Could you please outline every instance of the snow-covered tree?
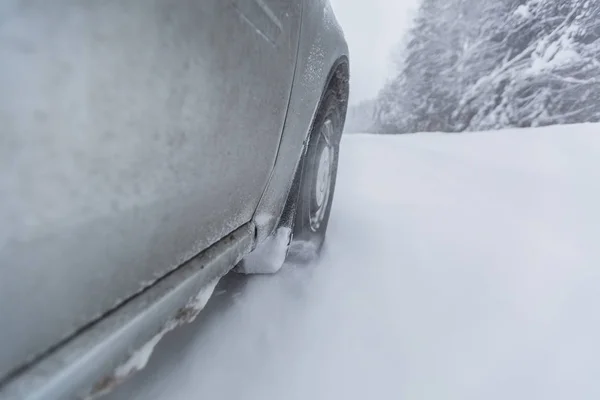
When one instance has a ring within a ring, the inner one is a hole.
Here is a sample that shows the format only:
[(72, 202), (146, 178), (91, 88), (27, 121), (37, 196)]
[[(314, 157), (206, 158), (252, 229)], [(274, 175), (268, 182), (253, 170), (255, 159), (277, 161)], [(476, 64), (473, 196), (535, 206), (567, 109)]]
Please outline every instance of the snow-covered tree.
[(568, 0), (559, 2), (552, 0), (423, 0), (419, 15), (405, 47), (405, 57), (396, 75), (380, 93), (377, 108), (377, 118), (380, 129), (388, 131), (460, 131), (600, 120), (600, 4), (591, 0)]

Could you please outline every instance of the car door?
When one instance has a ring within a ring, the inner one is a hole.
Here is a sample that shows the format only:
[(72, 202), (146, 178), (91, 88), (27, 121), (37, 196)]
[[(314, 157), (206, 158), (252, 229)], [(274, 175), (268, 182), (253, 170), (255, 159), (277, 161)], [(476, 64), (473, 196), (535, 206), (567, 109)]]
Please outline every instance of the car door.
[(4, 5), (0, 25), (0, 194), (2, 201), (0, 208), (0, 324), (4, 346), (0, 346), (0, 377), (28, 358), (35, 356), (128, 298), (251, 219), (274, 164), (291, 88), (301, 19), (301, 0), (228, 0), (16, 1)]

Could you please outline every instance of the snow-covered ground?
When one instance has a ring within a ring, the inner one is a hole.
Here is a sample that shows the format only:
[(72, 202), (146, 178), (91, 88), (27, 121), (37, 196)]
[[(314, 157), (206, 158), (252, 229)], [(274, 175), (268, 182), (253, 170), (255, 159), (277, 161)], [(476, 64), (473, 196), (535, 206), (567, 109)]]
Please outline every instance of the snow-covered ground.
[(233, 400), (238, 399), (282, 400), (427, 399), (600, 399), (600, 124), (458, 135), (427, 134), (396, 136), (347, 135), (343, 142), (339, 180), (325, 253), (318, 265), (304, 268), (289, 266), (275, 276), (247, 277), (225, 277), (206, 310), (194, 323), (167, 335), (143, 372), (114, 392), (109, 399)]

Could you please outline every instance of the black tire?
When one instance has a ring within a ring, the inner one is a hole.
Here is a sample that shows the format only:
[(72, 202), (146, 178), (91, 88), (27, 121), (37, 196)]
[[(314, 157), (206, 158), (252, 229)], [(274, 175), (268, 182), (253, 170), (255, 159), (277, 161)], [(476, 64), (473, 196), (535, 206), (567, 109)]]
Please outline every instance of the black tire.
[(325, 95), (311, 131), (307, 148), (302, 160), (301, 171), (291, 245), (288, 254), (288, 261), (304, 263), (310, 262), (319, 256), (324, 244), (335, 190), (342, 125), (340, 106), (336, 94), (333, 90), (328, 90)]

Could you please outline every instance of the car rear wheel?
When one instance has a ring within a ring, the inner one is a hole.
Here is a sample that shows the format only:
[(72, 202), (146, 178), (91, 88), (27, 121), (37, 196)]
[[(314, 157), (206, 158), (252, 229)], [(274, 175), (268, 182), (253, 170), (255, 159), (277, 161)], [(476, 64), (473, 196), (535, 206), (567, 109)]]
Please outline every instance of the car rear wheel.
[(342, 126), (339, 102), (334, 91), (330, 89), (325, 96), (320, 110), (316, 117), (309, 139), (308, 146), (301, 165), (302, 170), (293, 229), (292, 239), (288, 254), (288, 260), (295, 262), (309, 262), (318, 257), (324, 245), (334, 194), (338, 166), (339, 148)]

